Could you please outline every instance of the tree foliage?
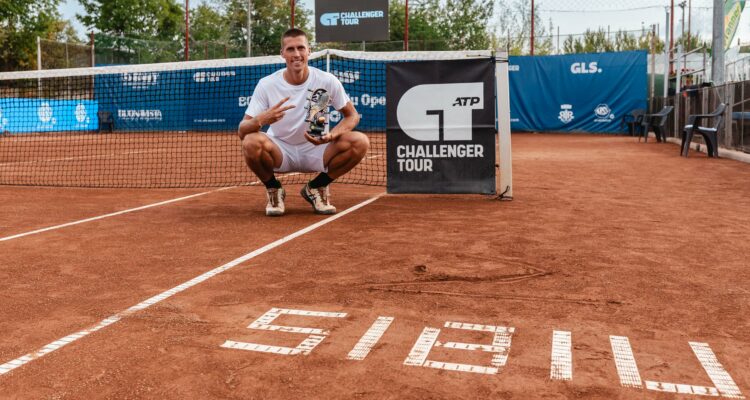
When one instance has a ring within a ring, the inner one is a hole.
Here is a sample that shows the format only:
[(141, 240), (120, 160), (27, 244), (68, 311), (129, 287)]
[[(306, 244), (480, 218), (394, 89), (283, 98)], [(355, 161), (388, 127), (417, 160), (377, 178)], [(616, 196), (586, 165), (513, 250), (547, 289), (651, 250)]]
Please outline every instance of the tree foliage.
[(572, 35), (567, 37), (563, 45), (563, 52), (567, 54), (578, 53), (588, 53), (639, 50), (651, 50), (651, 42), (653, 37), (655, 43), (655, 49), (656, 53), (663, 52), (664, 46), (664, 42), (657, 37), (654, 38), (651, 31), (644, 31), (638, 36), (630, 32), (620, 30), (615, 33), (613, 38), (602, 28), (595, 30), (588, 30), (581, 36), (573, 37)]
[[(279, 54), (281, 45), (281, 35), (291, 26), (289, 0), (252, 0), (253, 7), (252, 14), (252, 56), (263, 55)], [(247, 48), (247, 16), (248, 0), (220, 0), (230, 44), (235, 47)], [(314, 34), (311, 24), (310, 12), (304, 8), (295, 7), (295, 27), (307, 31), (309, 38), (313, 38)]]
[[(528, 54), (530, 50), (531, 32), (531, 3), (526, 0), (500, 0), (499, 9), (498, 30), (494, 47), (505, 49), (512, 55)], [(552, 38), (553, 24), (551, 19), (546, 27), (540, 16), (538, 1), (534, 13), (534, 55), (541, 55), (551, 54), (554, 49)]]
[(62, 20), (57, 10), (59, 0), (0, 0), (0, 70), (7, 71), (36, 69), (36, 38), (77, 38), (76, 33), (69, 24)]
[[(441, 50), (486, 49), (490, 47), (493, 37), (487, 26), (493, 14), (493, 2), (488, 0), (417, 0), (409, 2), (409, 33), (410, 49)], [(389, 7), (390, 41), (403, 41), (405, 36), (405, 0), (391, 0)]]

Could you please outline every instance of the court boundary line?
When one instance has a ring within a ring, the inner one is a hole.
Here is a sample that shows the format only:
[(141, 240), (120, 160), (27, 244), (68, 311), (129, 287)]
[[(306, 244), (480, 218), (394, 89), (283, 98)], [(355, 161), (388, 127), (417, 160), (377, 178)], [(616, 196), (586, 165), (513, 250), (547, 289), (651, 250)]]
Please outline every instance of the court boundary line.
[(6, 241), (39, 233), (41, 233), (53, 230), (106, 218), (155, 207), (189, 199), (217, 192), (232, 189), (239, 186), (231, 186), (194, 194), (172, 199), (137, 207), (97, 216), (75, 221), (48, 227), (0, 238), (0, 242)]
[(233, 260), (221, 266), (217, 267), (173, 288), (151, 297), (125, 310), (110, 316), (102, 320), (97, 324), (89, 327), (56, 340), (32, 352), (0, 365), (0, 376), (4, 375), (17, 368), (57, 350), (90, 334), (109, 326), (134, 313), (145, 309), (209, 279), (221, 273), (231, 269), (253, 258), (338, 219), (375, 201), (385, 194), (381, 193), (349, 208), (288, 235)]

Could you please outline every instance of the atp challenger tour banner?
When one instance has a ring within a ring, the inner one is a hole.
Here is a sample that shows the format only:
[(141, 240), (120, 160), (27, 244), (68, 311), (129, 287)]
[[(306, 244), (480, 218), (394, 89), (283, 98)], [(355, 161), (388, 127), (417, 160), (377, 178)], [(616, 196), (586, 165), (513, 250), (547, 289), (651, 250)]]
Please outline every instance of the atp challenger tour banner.
[(525, 56), (509, 57), (511, 130), (532, 131), (582, 132), (603, 133), (623, 133), (627, 130), (621, 124), (622, 116), (629, 113), (634, 109), (647, 109), (647, 55), (645, 51), (629, 51), (627, 52), (546, 56)]
[(389, 40), (388, 0), (316, 0), (315, 5), (316, 29), (316, 42), (344, 42)]
[(386, 66), (386, 90), (387, 158), (388, 172), (387, 187), (389, 193), (477, 193), (490, 194), (495, 192), (495, 113), (494, 90), (494, 59), (461, 60), (394, 63)]

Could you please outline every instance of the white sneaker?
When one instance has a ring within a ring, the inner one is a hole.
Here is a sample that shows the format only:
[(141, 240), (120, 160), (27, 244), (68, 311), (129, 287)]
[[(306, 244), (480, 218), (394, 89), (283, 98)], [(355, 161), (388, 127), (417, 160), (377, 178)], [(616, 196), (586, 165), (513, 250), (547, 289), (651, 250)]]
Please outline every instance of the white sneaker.
[(320, 214), (328, 215), (336, 213), (336, 209), (330, 202), (328, 186), (317, 188), (310, 188), (308, 184), (303, 187), (300, 193), (304, 199), (312, 205), (315, 213)]
[(282, 188), (271, 188), (267, 190), (267, 198), (268, 200), (265, 211), (267, 216), (280, 216), (284, 214), (285, 210), (284, 200), (285, 198), (285, 190)]

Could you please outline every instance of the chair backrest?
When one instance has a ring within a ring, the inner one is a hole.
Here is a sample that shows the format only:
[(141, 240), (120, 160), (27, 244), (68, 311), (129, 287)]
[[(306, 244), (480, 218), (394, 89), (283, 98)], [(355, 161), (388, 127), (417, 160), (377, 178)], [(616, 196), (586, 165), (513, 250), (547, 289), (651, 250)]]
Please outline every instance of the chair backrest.
[(112, 114), (111, 112), (103, 111), (98, 111), (97, 114), (98, 118), (100, 122), (109, 123), (113, 122)]
[(713, 124), (712, 128), (718, 131), (719, 128), (723, 120), (724, 114), (726, 107), (727, 107), (725, 103), (720, 103), (716, 110), (710, 114), (713, 118)]
[(663, 126), (666, 124), (667, 118), (674, 108), (673, 106), (666, 106), (655, 115), (659, 117), (659, 121), (654, 125)]

